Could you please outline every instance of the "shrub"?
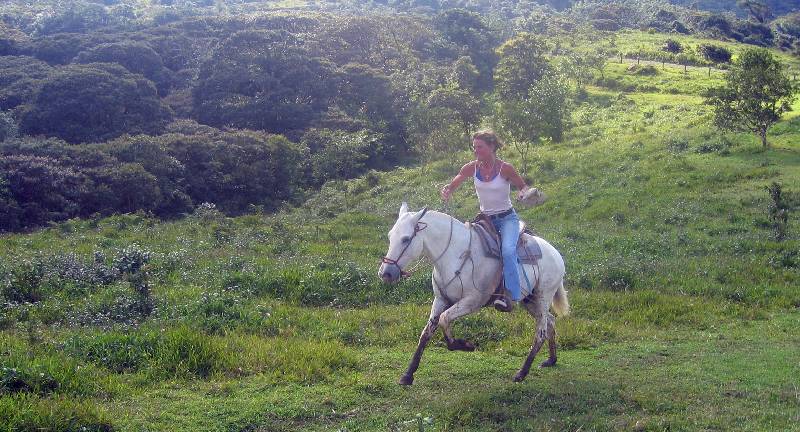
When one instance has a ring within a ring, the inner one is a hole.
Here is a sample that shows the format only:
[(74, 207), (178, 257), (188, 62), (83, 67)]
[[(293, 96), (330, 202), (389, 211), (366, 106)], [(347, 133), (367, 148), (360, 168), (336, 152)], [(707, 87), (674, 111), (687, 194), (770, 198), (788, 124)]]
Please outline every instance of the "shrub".
[(152, 82), (129, 72), (121, 66), (101, 63), (72, 65), (61, 68), (44, 79), (30, 102), (21, 113), (20, 128), (25, 134), (55, 136), (72, 143), (111, 139), (126, 133), (157, 133), (168, 121), (172, 115), (167, 107), (160, 100)]
[(683, 47), (682, 46), (678, 41), (671, 39), (667, 39), (664, 44), (662, 48), (663, 51), (669, 52), (675, 54), (679, 53), (683, 51)]
[(715, 63), (727, 63), (731, 61), (732, 54), (731, 51), (724, 47), (710, 44), (701, 44), (698, 46), (698, 50), (703, 58), (710, 62)]

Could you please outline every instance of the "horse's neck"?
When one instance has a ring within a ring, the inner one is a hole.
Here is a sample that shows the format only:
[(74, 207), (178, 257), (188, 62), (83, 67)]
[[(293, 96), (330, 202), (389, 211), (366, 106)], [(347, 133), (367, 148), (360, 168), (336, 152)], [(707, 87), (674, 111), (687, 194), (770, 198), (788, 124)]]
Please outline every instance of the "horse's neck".
[(433, 262), (434, 268), (439, 269), (452, 265), (456, 260), (452, 257), (458, 257), (471, 247), (470, 243), (470, 233), (463, 223), (452, 217), (443, 213), (431, 211), (426, 219), (429, 227), (424, 231), (426, 236), (424, 241), (423, 252), (426, 257)]

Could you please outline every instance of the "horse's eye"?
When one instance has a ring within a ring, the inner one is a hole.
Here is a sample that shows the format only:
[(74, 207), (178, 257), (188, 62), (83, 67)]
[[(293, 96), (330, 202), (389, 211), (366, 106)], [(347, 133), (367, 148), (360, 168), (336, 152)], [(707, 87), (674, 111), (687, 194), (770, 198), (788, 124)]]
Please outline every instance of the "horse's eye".
[(410, 240), (410, 238), (408, 237), (403, 237), (401, 240), (401, 241), (403, 244), (407, 244)]

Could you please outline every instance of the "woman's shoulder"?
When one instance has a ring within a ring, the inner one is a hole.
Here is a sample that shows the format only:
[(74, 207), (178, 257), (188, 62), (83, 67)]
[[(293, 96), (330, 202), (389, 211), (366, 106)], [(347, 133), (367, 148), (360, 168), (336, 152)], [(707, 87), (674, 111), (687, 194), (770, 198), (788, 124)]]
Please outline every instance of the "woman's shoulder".
[(500, 172), (505, 175), (509, 175), (514, 173), (515, 172), (516, 172), (515, 168), (509, 163), (503, 160), (500, 160), (501, 164), (500, 168)]
[(477, 160), (472, 160), (463, 165), (460, 171), (460, 174), (465, 175), (474, 175), (477, 162)]

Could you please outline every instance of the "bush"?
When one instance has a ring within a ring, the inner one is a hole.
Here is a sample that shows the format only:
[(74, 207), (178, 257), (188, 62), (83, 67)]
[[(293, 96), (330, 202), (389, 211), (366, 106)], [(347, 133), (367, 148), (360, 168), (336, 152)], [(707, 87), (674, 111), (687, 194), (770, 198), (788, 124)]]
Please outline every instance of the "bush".
[(170, 111), (160, 100), (152, 82), (130, 72), (118, 65), (97, 63), (84, 65), (73, 65), (62, 68), (45, 78), (31, 101), (22, 112), (20, 118), (20, 129), (27, 134), (59, 137), (71, 143), (106, 140), (128, 133), (157, 133), (171, 117)]
[(659, 72), (655, 66), (651, 65), (647, 65), (639, 67), (639, 66), (632, 65), (629, 69), (629, 73), (630, 72), (636, 75), (643, 76), (650, 76), (657, 75)]
[(675, 54), (679, 53), (683, 51), (683, 47), (682, 46), (678, 41), (671, 39), (667, 39), (664, 44), (662, 48), (663, 51), (669, 52)]
[(31, 156), (0, 156), (0, 172), (4, 173), (5, 189), (21, 208), (17, 218), (0, 221), (0, 230), (13, 229), (18, 226), (24, 227), (41, 225), (52, 220), (64, 220), (78, 215), (82, 192), (88, 189), (86, 176), (62, 165), (59, 161), (50, 158)]
[(713, 63), (727, 63), (731, 61), (732, 53), (727, 48), (720, 46), (709, 44), (700, 44), (698, 47), (699, 52), (703, 58)]
[(366, 171), (367, 167), (366, 162), (370, 155), (379, 152), (382, 136), (365, 130), (353, 133), (324, 129), (307, 131), (302, 141), (311, 151), (311, 171), (315, 184), (321, 184), (328, 180), (347, 179), (355, 177)]
[(13, 368), (13, 367), (2, 366), (0, 369), (0, 393), (14, 393), (25, 392), (37, 394), (46, 394), (54, 392), (58, 387), (58, 382), (49, 374), (31, 370)]
[(593, 19), (591, 22), (592, 26), (597, 30), (604, 31), (616, 31), (620, 29), (621, 25), (617, 21), (610, 19)]

